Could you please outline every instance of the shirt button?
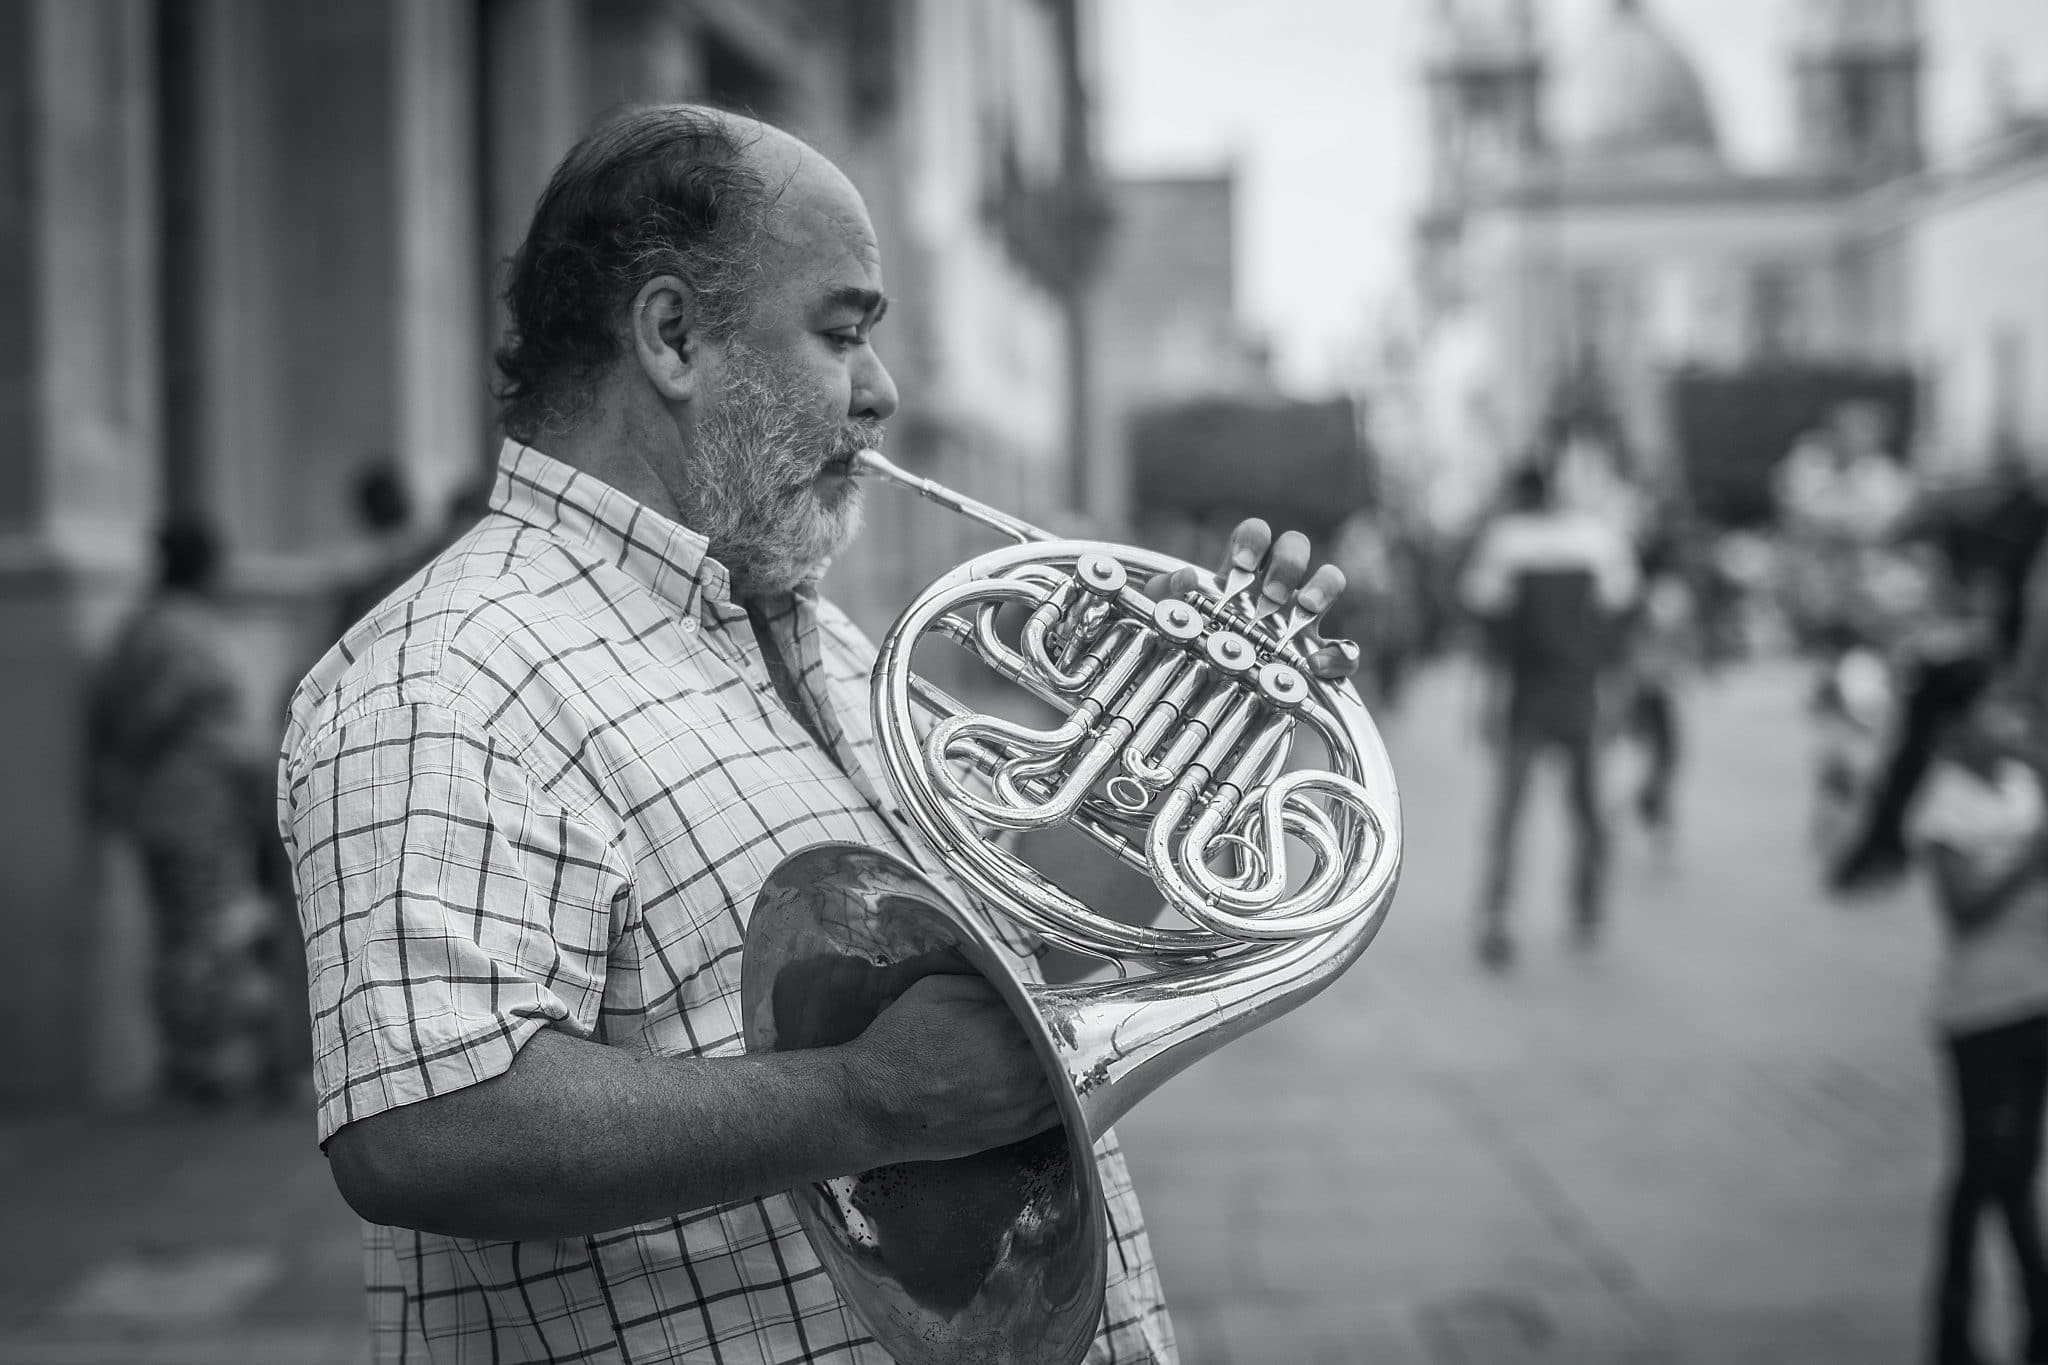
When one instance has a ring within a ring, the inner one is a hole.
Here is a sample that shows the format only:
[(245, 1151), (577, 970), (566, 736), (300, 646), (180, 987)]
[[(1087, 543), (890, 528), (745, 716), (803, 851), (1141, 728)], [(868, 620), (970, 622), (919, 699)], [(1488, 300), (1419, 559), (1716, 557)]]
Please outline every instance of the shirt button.
[(692, 617), (685, 617), (681, 623), (682, 629), (687, 633), (694, 633), (699, 629), (699, 624), (696, 618)]

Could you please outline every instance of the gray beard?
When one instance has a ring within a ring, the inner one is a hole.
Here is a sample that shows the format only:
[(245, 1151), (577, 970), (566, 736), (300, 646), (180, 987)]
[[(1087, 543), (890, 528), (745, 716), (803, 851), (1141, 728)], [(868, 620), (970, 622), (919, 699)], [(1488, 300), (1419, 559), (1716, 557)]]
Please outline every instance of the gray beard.
[(857, 533), (861, 522), (861, 492), (855, 481), (825, 493), (814, 485), (822, 464), (850, 446), (879, 444), (881, 433), (864, 425), (810, 418), (800, 389), (756, 351), (735, 348), (717, 409), (697, 428), (697, 456), (678, 501), (686, 525), (708, 538), (710, 553), (729, 571), (736, 599), (778, 595), (817, 579)]

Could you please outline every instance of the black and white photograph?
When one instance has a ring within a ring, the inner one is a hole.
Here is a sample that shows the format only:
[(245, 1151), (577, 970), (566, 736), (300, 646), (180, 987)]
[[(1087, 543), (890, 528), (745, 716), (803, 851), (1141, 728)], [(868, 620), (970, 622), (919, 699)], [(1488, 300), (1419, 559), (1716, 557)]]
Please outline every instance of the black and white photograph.
[(0, 1365), (2048, 1365), (2048, 0), (0, 0), (0, 911), (12, 1045), (0, 1074)]

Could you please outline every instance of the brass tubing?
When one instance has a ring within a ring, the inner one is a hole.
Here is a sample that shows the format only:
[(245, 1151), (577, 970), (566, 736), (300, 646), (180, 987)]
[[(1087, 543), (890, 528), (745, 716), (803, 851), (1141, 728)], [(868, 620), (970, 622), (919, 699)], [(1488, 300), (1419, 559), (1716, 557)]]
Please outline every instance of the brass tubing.
[(1172, 684), (1140, 724), (1124, 755), (1123, 766), (1126, 773), (1149, 792), (1155, 792), (1172, 781), (1178, 771), (1153, 757), (1170, 727), (1185, 715), (1188, 703), (1201, 684), (1204, 668), (1195, 660), (1181, 653), (1175, 660), (1175, 676)]
[(1081, 665), (1073, 669), (1066, 669), (1054, 658), (1048, 637), (1052, 628), (1071, 606), (1080, 589), (1070, 578), (1051, 594), (1028, 617), (1020, 633), (1020, 643), (1026, 656), (1047, 681), (1057, 688), (1072, 691), (1088, 686), (1102, 672), (1102, 655), (1092, 651), (1086, 654)]
[[(1211, 688), (1191, 714), (1183, 711), (1185, 723), (1163, 755), (1154, 761), (1154, 768), (1163, 772), (1165, 782), (1177, 780), (1194, 760), (1229, 707), (1237, 690), (1217, 679), (1218, 685)], [(1197, 663), (1198, 677), (1205, 682), (1214, 678), (1207, 665)]]
[(881, 478), (906, 488), (939, 505), (1008, 536), (1021, 544), (1050, 541), (1058, 538), (1043, 529), (935, 482), (905, 471), (874, 450), (863, 450), (855, 453), (851, 464), (855, 475)]
[[(1085, 799), (1087, 785), (1070, 778), (1049, 799), (1008, 806), (999, 805), (966, 788), (951, 769), (952, 746), (959, 742), (992, 743), (994, 747), (1026, 751), (1025, 764), (1069, 752), (1090, 735), (1095, 722), (1139, 666), (1148, 644), (1141, 634), (1126, 641), (1088, 695), (1075, 706), (1064, 722), (1051, 730), (1038, 730), (990, 716), (958, 716), (935, 727), (924, 744), (934, 787), (987, 823), (1014, 829), (1036, 828), (1062, 821)], [(1001, 777), (997, 777), (998, 790), (1004, 789)], [(1022, 795), (1013, 788), (1004, 795)]]
[(990, 581), (987, 592), (978, 595), (979, 604), (975, 614), (975, 650), (990, 667), (1003, 675), (1022, 679), (1028, 675), (1035, 686), (1043, 684), (1022, 652), (1012, 648), (1000, 637), (997, 622), (1002, 606), (1029, 604), (1034, 610), (1069, 579), (1053, 570), (1034, 565), (1031, 570)]

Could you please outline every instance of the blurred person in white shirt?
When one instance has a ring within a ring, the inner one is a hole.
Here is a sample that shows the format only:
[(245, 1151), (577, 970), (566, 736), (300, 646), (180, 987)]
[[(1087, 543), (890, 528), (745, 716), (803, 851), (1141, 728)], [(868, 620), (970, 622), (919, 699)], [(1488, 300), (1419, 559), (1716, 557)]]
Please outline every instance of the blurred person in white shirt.
[(2035, 1187), (2040, 1162), (2044, 1098), (2048, 1100), (2048, 800), (2044, 800), (2040, 700), (1997, 685), (1943, 729), (1931, 767), (1908, 820), (1909, 837), (1927, 865), (1946, 932), (1932, 1014), (1948, 1069), (1955, 1139), (1952, 1170), (1937, 1229), (1931, 1355), (1937, 1365), (1974, 1365), (1983, 1359), (1970, 1331), (1976, 1303), (1975, 1257), (1979, 1219), (1996, 1210), (2007, 1234), (2026, 1323), (2023, 1360), (2048, 1363), (2048, 1258), (2044, 1258)]
[(1507, 507), (1481, 530), (1460, 583), (1460, 601), (1484, 628), (1492, 676), (1488, 729), (1498, 746), (1498, 786), (1488, 842), (1488, 864), (1481, 895), (1480, 961), (1496, 969), (1512, 962), (1514, 947), (1506, 923), (1522, 802), (1537, 760), (1553, 750), (1564, 759), (1575, 847), (1570, 892), (1574, 925), (1581, 941), (1591, 941), (1602, 923), (1607, 837), (1598, 783), (1598, 752), (1604, 695), (1615, 677), (1617, 628), (1639, 587), (1634, 551), (1621, 533), (1598, 517), (1556, 505), (1549, 471), (1534, 462), (1514, 473)]

